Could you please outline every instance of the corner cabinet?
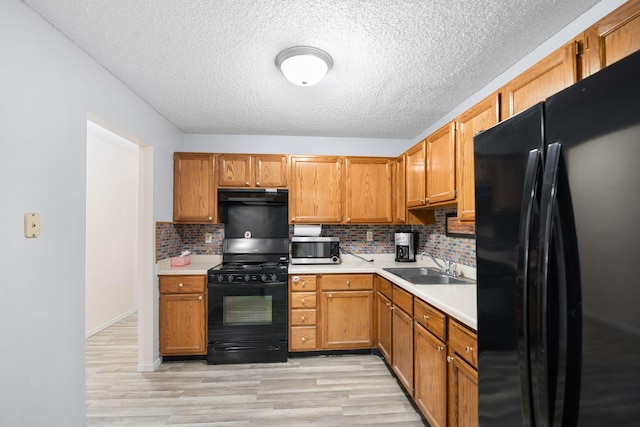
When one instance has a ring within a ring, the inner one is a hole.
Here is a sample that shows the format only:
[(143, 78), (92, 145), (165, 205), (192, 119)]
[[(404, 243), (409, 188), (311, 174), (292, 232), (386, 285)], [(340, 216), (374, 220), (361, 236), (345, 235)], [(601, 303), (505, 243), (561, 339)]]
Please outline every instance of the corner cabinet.
[(201, 355), (207, 353), (207, 293), (206, 276), (193, 275), (177, 276), (170, 275), (168, 276), (159, 276), (160, 299), (159, 304), (159, 333), (160, 355), (164, 356)]
[(289, 222), (294, 224), (303, 223), (342, 223), (342, 209), (343, 199), (342, 190), (343, 186), (342, 179), (342, 168), (343, 162), (341, 157), (331, 156), (291, 156), (291, 167), (289, 193)]
[(345, 162), (345, 223), (392, 223), (392, 159), (376, 157), (346, 157)]
[(214, 154), (202, 153), (190, 153), (176, 152), (174, 156), (174, 178), (173, 201), (173, 220), (177, 222), (216, 223), (216, 193), (214, 179)]
[(456, 155), (455, 132), (455, 122), (450, 122), (431, 135), (426, 139), (427, 157), (426, 166), (427, 164), (426, 182), (427, 194), (426, 201), (429, 205), (455, 201), (456, 196)]
[(288, 164), (286, 155), (271, 155), (225, 154), (218, 154), (217, 158), (218, 182), (218, 187), (250, 187), (273, 188), (282, 188), (287, 187)]

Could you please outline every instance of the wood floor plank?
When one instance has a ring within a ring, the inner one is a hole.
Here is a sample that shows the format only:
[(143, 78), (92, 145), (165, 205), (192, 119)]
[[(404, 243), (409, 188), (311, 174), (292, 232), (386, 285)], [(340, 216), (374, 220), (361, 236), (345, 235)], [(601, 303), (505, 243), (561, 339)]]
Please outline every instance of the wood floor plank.
[(156, 372), (137, 373), (137, 315), (133, 314), (86, 340), (86, 397), (88, 426), (175, 426), (179, 427), (304, 426), (385, 426), (404, 427), (425, 426), (424, 422), (382, 360), (374, 355), (354, 355), (299, 357), (291, 358), (285, 363), (228, 365), (208, 365), (203, 361), (173, 361), (163, 363)]

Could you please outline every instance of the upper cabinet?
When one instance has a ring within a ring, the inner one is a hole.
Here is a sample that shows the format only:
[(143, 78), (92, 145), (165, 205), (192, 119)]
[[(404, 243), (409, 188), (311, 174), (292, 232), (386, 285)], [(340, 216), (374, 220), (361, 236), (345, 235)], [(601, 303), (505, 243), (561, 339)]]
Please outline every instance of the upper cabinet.
[(388, 158), (372, 157), (346, 157), (345, 162), (345, 223), (392, 223), (392, 168), (393, 160)]
[(590, 75), (602, 69), (640, 49), (640, 0), (631, 0), (584, 32), (584, 68), (583, 73), (585, 77)]
[(576, 43), (572, 41), (545, 58), (510, 82), (501, 89), (501, 101), (502, 107), (501, 119), (506, 119), (544, 100), (548, 97), (573, 84), (577, 81)]
[(425, 170), (426, 148), (426, 142), (423, 140), (411, 148), (405, 153), (406, 163), (406, 202), (408, 208), (417, 207), (424, 207), (426, 204), (426, 181)]
[(289, 202), (289, 214), (291, 223), (342, 223), (342, 190), (343, 186), (342, 179), (342, 158), (335, 156), (291, 156), (291, 164)]
[(214, 183), (214, 154), (208, 153), (174, 153), (174, 190), (173, 195), (174, 199), (173, 218), (174, 222), (196, 222), (201, 223), (216, 222), (216, 193)]
[(482, 131), (487, 129), (498, 123), (499, 115), (499, 96), (496, 94), (487, 98), (463, 114), (457, 119), (458, 127), (457, 137), (458, 141), (457, 146), (458, 151), (457, 158), (458, 165), (457, 169), (458, 177), (458, 202), (457, 215), (460, 220), (469, 221), (475, 220), (474, 151), (473, 139), (475, 135)]
[(455, 123), (451, 122), (435, 132), (426, 139), (427, 157), (427, 168), (426, 181), (427, 195), (426, 200), (429, 205), (454, 201), (456, 197), (456, 155), (455, 132)]
[(392, 222), (396, 224), (403, 224), (407, 222), (406, 186), (406, 172), (405, 167), (406, 163), (405, 156), (404, 154), (396, 158), (393, 163), (392, 178), (393, 176), (392, 187), (393, 198), (392, 207), (393, 210), (392, 215)]
[(287, 156), (283, 155), (271, 155), (225, 154), (219, 154), (217, 158), (218, 168), (218, 187), (247, 187), (280, 188), (287, 186)]

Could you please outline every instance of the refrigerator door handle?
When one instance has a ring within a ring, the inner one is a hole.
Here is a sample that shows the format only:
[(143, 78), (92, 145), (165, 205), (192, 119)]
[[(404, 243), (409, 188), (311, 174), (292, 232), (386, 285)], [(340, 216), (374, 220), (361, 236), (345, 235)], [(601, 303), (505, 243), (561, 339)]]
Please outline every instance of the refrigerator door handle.
[(540, 149), (534, 149), (529, 152), (524, 182), (519, 229), (519, 244), (517, 282), (517, 291), (518, 347), (518, 354), (523, 416), (524, 425), (528, 427), (534, 425), (533, 419), (534, 399), (532, 387), (530, 347), (531, 335), (529, 324), (531, 312), (530, 306), (531, 302), (529, 297), (531, 290), (529, 286), (530, 281), (535, 275), (530, 275), (530, 257), (532, 228), (534, 223), (535, 210), (542, 167), (542, 155)]

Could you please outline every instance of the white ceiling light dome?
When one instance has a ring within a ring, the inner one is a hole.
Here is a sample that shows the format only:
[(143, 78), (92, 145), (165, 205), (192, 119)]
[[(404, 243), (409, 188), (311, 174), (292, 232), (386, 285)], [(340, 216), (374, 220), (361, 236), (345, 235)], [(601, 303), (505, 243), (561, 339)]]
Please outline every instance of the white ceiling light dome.
[(324, 51), (313, 47), (303, 46), (296, 46), (284, 50), (277, 55), (275, 61), (277, 67), (289, 81), (299, 86), (311, 86), (322, 80), (327, 72), (332, 69), (333, 63), (331, 56)]

